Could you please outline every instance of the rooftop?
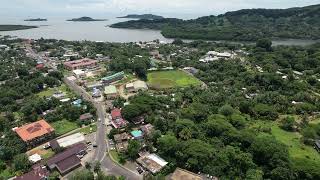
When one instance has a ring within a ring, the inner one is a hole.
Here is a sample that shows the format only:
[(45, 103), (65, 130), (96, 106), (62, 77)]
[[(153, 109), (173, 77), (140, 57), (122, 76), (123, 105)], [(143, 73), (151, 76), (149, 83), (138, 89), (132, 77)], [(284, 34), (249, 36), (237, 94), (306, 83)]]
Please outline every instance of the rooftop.
[(111, 80), (120, 76), (124, 76), (125, 73), (122, 71), (117, 73), (116, 73), (112, 75), (105, 77), (100, 80), (104, 81), (108, 81)]
[(82, 142), (86, 141), (85, 140), (85, 139), (84, 135), (80, 133), (75, 133), (77, 134), (73, 134), (69, 136), (67, 136), (57, 140), (58, 143), (60, 147), (66, 147)]
[(114, 119), (120, 117), (121, 117), (121, 110), (117, 108), (116, 108), (111, 111), (111, 115), (112, 119)]
[(34, 168), (33, 169), (33, 170), (29, 172), (15, 178), (13, 179), (16, 180), (42, 180), (49, 176), (49, 171), (45, 168), (47, 167), (38, 166)]
[(97, 63), (98, 61), (92, 59), (86, 58), (77, 60), (73, 61), (69, 61), (64, 63), (65, 66), (73, 67), (84, 66), (91, 65)]
[(34, 139), (49, 133), (54, 132), (54, 129), (44, 120), (39, 120), (39, 121), (25, 125), (16, 129), (16, 133), (19, 135), (22, 140), (26, 142)]
[(143, 166), (143, 167), (147, 168), (150, 172), (154, 174), (160, 171), (163, 167), (167, 165), (168, 163), (157, 155), (155, 154), (147, 154), (137, 159), (137, 162)]
[(86, 114), (82, 114), (79, 118), (81, 120), (86, 120), (94, 118), (93, 117), (93, 115), (89, 113), (84, 113)]
[(170, 180), (201, 180), (204, 179), (200, 176), (196, 174), (189, 171), (183, 169), (177, 168), (174, 172), (170, 178)]
[(116, 94), (117, 92), (117, 90), (115, 86), (113, 85), (108, 85), (110, 86), (106, 86), (105, 89), (104, 93), (107, 94)]

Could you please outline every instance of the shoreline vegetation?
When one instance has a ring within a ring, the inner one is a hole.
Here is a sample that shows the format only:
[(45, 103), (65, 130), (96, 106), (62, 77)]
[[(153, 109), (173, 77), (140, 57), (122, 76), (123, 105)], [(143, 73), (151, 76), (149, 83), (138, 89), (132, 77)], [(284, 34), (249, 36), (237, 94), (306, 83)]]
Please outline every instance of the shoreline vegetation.
[(136, 29), (146, 29), (161, 30), (162, 35), (167, 38), (195, 39), (216, 40), (250, 41), (255, 41), (261, 38), (282, 39), (310, 39), (315, 40), (320, 39), (320, 22), (318, 19), (320, 15), (320, 4), (316, 5), (296, 8), (282, 9), (246, 9), (230, 12), (216, 16), (212, 15), (189, 20), (185, 20), (174, 18), (155, 19), (153, 20), (147, 19), (133, 20), (116, 23), (109, 26), (113, 28)]
[(26, 19), (23, 21), (32, 21), (30, 22), (39, 21), (47, 21), (47, 19), (45, 18), (32, 18), (30, 19)]
[(138, 19), (151, 19), (149, 20), (156, 19), (164, 19), (164, 17), (162, 16), (160, 16), (152, 14), (140, 14), (142, 15), (136, 14), (129, 14), (129, 15), (117, 17), (118, 18), (123, 18)]
[(24, 30), (29, 29), (38, 28), (38, 26), (34, 26), (20, 25), (0, 25), (0, 31), (9, 31)]
[(90, 17), (84, 17), (86, 16), (78, 18), (68, 19), (67, 21), (79, 22), (83, 22), (96, 21), (107, 21), (107, 19), (94, 19)]

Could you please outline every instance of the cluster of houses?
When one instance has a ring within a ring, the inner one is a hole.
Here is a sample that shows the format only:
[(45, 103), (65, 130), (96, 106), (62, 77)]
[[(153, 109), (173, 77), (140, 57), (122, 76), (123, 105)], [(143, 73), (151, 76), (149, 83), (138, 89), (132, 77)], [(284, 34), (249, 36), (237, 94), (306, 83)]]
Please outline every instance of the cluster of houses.
[[(81, 158), (86, 154), (88, 149), (84, 135), (80, 133), (73, 134), (59, 139), (55, 139), (55, 131), (53, 127), (43, 119), (41, 120), (27, 124), (17, 128), (13, 128), (13, 129), (29, 149), (30, 148), (37, 146), (46, 142), (48, 142), (43, 148), (47, 149), (50, 148), (55, 152), (59, 152), (52, 157), (46, 161), (42, 161), (42, 157), (36, 153), (29, 156), (30, 162), (34, 164), (31, 171), (15, 178), (19, 180), (40, 179), (44, 179), (53, 171), (58, 171), (62, 175), (64, 175), (76, 168), (81, 166)], [(86, 113), (82, 119), (88, 119), (92, 117), (87, 114)]]
[(237, 55), (234, 53), (224, 52), (210, 51), (208, 52), (207, 53), (207, 54), (200, 59), (199, 62), (203, 62), (206, 63), (219, 60), (221, 59), (225, 60), (234, 58)]

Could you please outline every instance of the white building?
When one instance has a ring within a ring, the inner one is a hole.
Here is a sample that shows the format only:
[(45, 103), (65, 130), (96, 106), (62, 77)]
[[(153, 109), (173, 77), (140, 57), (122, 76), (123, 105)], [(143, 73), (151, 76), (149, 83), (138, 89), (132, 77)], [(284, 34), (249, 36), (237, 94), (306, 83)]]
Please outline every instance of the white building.
[(137, 80), (139, 81), (134, 81), (136, 82), (126, 84), (126, 88), (128, 92), (133, 92), (144, 91), (148, 90), (148, 88), (147, 84), (143, 81)]
[(73, 70), (73, 73), (76, 78), (81, 78), (86, 76), (86, 74), (83, 70), (79, 69), (75, 69), (77, 70)]
[(83, 142), (85, 142), (85, 138), (83, 134), (79, 133), (75, 133), (77, 134), (73, 134), (69, 136), (64, 137), (60, 139), (56, 140), (60, 147), (68, 147), (73, 145), (76, 144)]

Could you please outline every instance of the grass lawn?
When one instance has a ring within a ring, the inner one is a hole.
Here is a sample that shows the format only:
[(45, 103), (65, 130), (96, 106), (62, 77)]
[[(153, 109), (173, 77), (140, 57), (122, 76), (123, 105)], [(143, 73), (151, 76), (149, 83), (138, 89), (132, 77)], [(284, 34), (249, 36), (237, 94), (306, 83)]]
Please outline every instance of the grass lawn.
[(62, 121), (58, 121), (51, 124), (55, 130), (56, 131), (56, 135), (59, 136), (71, 131), (80, 127), (76, 124), (78, 123), (68, 121), (66, 120), (60, 120)]
[(8, 179), (14, 176), (14, 174), (11, 169), (7, 168), (6, 169), (0, 172), (0, 179)]
[(116, 150), (110, 150), (110, 155), (112, 156), (113, 160), (114, 160), (119, 163), (120, 159), (119, 160), (119, 156)]
[(54, 88), (48, 88), (45, 90), (37, 94), (38, 96), (43, 97), (48, 97), (52, 96), (55, 92), (60, 91), (66, 93), (67, 96), (72, 96), (72, 95), (71, 91), (69, 91), (67, 86), (64, 84), (61, 85), (61, 86)]
[(148, 82), (153, 88), (162, 89), (177, 87), (185, 87), (193, 85), (196, 86), (201, 85), (201, 82), (196, 78), (180, 70), (173, 70), (169, 71), (157, 71), (148, 73), (147, 78), (148, 78)]
[(96, 132), (97, 131), (97, 127), (96, 124), (92, 124), (92, 125), (87, 126), (78, 130), (77, 132), (76, 130), (76, 134), (78, 132), (85, 134), (89, 134), (93, 132)]
[(283, 130), (275, 124), (274, 123), (271, 127), (272, 135), (274, 135), (276, 139), (285, 144), (289, 147), (289, 153), (290, 157), (292, 160), (294, 167), (301, 169), (310, 168), (315, 168), (319, 169), (320, 167), (320, 158), (319, 154), (313, 147), (305, 145), (300, 141), (301, 136), (299, 133), (295, 132), (288, 132)]

